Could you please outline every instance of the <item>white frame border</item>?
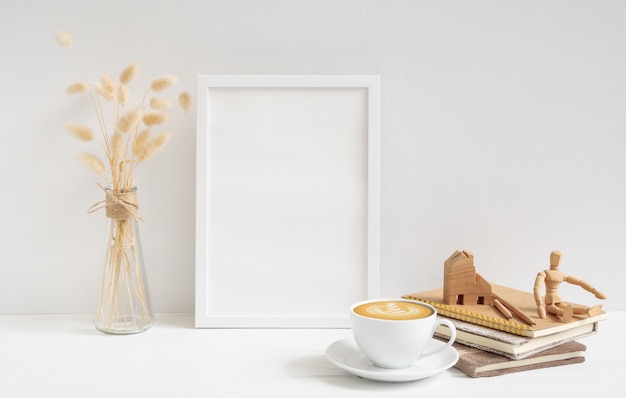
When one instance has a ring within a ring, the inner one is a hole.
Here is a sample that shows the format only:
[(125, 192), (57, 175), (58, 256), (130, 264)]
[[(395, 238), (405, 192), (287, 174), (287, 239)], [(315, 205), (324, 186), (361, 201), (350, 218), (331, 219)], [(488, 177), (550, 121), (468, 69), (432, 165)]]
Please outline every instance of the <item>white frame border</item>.
[(214, 88), (350, 88), (365, 88), (367, 92), (367, 121), (368, 135), (367, 166), (367, 296), (362, 299), (378, 298), (379, 292), (379, 242), (380, 226), (379, 222), (380, 164), (379, 150), (380, 130), (380, 87), (379, 76), (365, 75), (332, 76), (322, 75), (198, 75), (197, 86), (197, 110), (196, 205), (196, 256), (195, 327), (200, 328), (263, 328), (349, 328), (348, 307), (345, 317), (327, 316), (293, 316), (285, 317), (263, 316), (211, 316), (208, 312), (208, 290), (211, 286), (207, 283), (208, 269), (208, 247), (209, 231), (208, 212), (209, 188), (208, 173), (209, 117), (209, 89)]

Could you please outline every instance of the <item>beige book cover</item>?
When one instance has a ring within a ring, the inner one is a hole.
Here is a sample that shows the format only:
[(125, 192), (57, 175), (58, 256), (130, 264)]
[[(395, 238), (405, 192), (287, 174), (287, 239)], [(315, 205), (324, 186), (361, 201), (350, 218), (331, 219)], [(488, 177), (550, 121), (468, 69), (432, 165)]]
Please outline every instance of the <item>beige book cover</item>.
[[(512, 359), (520, 360), (547, 350), (556, 346), (597, 333), (598, 322), (584, 324), (552, 334), (533, 338), (517, 335), (459, 320), (450, 318), (457, 330), (456, 343), (497, 354)], [(434, 336), (446, 339), (449, 337), (449, 329), (444, 326), (438, 326)]]

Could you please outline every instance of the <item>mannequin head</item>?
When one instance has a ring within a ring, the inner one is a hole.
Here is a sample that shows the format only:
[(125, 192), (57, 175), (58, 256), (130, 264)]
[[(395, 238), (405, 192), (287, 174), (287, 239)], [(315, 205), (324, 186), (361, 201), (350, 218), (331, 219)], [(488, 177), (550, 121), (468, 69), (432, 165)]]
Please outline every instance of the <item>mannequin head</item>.
[(557, 251), (553, 251), (550, 255), (550, 269), (558, 269), (561, 259), (561, 252)]

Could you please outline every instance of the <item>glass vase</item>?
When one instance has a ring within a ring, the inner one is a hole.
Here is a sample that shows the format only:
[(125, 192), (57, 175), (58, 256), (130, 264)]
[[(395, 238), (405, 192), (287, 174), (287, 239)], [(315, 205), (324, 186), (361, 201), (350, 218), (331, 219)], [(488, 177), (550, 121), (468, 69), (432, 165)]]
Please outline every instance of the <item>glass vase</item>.
[(106, 195), (105, 206), (107, 218), (106, 226), (106, 250), (99, 299), (93, 325), (102, 332), (114, 334), (129, 334), (142, 332), (149, 329), (154, 324), (154, 317), (148, 283), (145, 272), (141, 241), (139, 233), (136, 194), (136, 187), (130, 189), (117, 191), (107, 186), (105, 190)]

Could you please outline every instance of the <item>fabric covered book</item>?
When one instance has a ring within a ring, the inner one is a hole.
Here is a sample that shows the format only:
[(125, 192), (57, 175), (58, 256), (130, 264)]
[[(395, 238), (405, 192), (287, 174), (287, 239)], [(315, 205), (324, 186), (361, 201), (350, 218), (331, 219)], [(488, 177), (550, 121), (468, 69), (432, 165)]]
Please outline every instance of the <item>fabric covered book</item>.
[(579, 316), (575, 315), (572, 321), (566, 323), (549, 314), (547, 318), (541, 319), (537, 314), (536, 304), (532, 293), (494, 284), (491, 284), (493, 292), (514, 306), (534, 321), (536, 325), (529, 325), (515, 318), (507, 320), (494, 306), (481, 304), (463, 305), (446, 305), (443, 300), (443, 288), (403, 295), (403, 298), (426, 302), (436, 308), (439, 315), (510, 333), (533, 338), (544, 336), (561, 332), (581, 326), (594, 323), (606, 319), (606, 312), (602, 311), (591, 317), (585, 315)]
[[(532, 338), (517, 335), (451, 318), (450, 321), (456, 326), (457, 332), (456, 343), (475, 348), (502, 356), (511, 359), (520, 360), (568, 342), (597, 333), (598, 323), (586, 323), (579, 326), (548, 335)], [(435, 336), (447, 339), (449, 335), (449, 329), (444, 326), (438, 326), (435, 332)]]
[(585, 359), (584, 354), (586, 350), (586, 346), (576, 341), (571, 341), (549, 349), (538, 354), (533, 355), (521, 360), (514, 360), (478, 349), (469, 347), (455, 343), (453, 346), (456, 348), (460, 356), (455, 367), (471, 377), (489, 377), (512, 373), (544, 368), (567, 365), (584, 362)]

